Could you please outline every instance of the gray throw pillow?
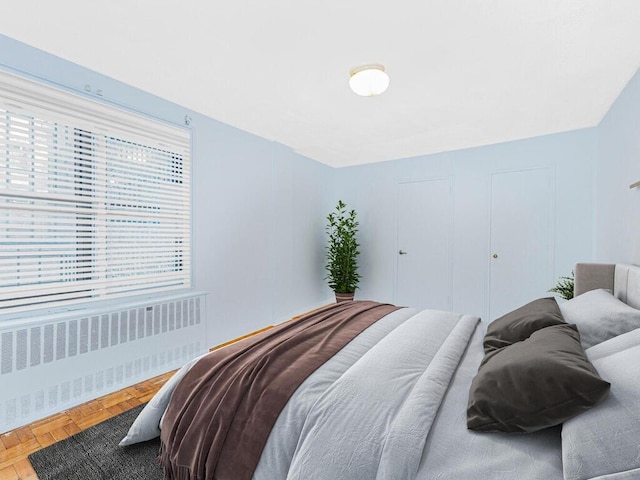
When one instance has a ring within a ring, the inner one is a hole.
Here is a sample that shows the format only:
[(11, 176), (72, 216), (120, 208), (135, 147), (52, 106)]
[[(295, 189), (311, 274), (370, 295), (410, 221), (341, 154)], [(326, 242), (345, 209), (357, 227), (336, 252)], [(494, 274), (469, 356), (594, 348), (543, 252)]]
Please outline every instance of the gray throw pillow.
[(576, 297), (571, 300), (560, 305), (560, 310), (565, 320), (569, 323), (576, 324), (580, 333), (582, 343), (585, 349), (632, 330), (640, 328), (640, 310), (635, 309), (619, 300), (608, 291), (603, 289), (597, 289), (585, 293)]
[(470, 388), (467, 412), (467, 425), (469, 429), (480, 431), (531, 432), (557, 425), (597, 404), (608, 394), (610, 384), (602, 379), (587, 358), (581, 345), (579, 335), (574, 325), (562, 324), (544, 328), (533, 333), (528, 339), (489, 353), (484, 358)]
[(546, 327), (565, 323), (555, 298), (549, 297), (535, 300), (495, 320), (489, 324), (483, 343), (485, 354), (490, 352), (529, 338), (532, 333)]

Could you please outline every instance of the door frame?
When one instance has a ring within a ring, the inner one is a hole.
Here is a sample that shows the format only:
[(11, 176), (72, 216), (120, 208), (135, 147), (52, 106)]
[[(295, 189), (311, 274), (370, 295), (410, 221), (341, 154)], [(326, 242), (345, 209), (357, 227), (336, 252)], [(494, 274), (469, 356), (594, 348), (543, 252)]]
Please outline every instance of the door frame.
[[(398, 300), (398, 293), (399, 255), (400, 245), (399, 241), (400, 227), (400, 189), (402, 185), (447, 180), (449, 181), (449, 195), (451, 214), (451, 218), (448, 235), (449, 245), (447, 264), (449, 272), (448, 298), (447, 303), (450, 311), (452, 311), (454, 303), (454, 257), (455, 259), (454, 251), (455, 213), (455, 196), (456, 188), (454, 175), (442, 175), (438, 176), (402, 181), (398, 181), (396, 187), (396, 228), (394, 258), (393, 301), (397, 306)], [(409, 304), (408, 307), (413, 307)]]
[(549, 258), (550, 288), (553, 286), (555, 277), (555, 256), (556, 244), (555, 240), (556, 222), (557, 180), (557, 170), (555, 165), (541, 165), (519, 168), (502, 169), (491, 171), (488, 176), (489, 188), (488, 219), (489, 219), (488, 229), (488, 251), (486, 255), (487, 266), (486, 309), (486, 314), (487, 322), (491, 322), (491, 284), (492, 252), (492, 238), (493, 234), (492, 230), (493, 218), (493, 181), (494, 175), (541, 170), (547, 170), (550, 174), (550, 183), (551, 197), (549, 200)]

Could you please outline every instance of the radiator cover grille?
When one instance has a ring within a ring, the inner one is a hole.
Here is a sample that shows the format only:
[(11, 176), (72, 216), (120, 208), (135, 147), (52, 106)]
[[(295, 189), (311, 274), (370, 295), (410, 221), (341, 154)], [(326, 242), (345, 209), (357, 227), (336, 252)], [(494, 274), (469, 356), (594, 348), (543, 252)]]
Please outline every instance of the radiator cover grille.
[(191, 358), (204, 352), (206, 348), (201, 339), (206, 338), (205, 319), (206, 295), (199, 294), (143, 304), (132, 304), (123, 309), (106, 311), (84, 316), (78, 312), (55, 318), (30, 319), (19, 325), (4, 329), (0, 323), (0, 433), (9, 430), (127, 386), (177, 368)]

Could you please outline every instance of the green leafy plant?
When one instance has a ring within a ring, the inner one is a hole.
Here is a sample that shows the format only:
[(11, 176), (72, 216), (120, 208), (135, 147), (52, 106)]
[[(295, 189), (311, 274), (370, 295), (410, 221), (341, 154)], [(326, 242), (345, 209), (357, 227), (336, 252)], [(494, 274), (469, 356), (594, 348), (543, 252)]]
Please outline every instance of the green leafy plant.
[(570, 276), (566, 276), (560, 277), (555, 287), (554, 287), (547, 291), (558, 295), (566, 300), (571, 300), (574, 296), (574, 272), (572, 271)]
[(345, 203), (339, 200), (335, 211), (326, 216), (328, 222), (326, 229), (329, 238), (327, 249), (327, 260), (326, 269), (328, 273), (326, 277), (331, 288), (338, 293), (354, 293), (358, 286), (360, 278), (358, 271), (357, 258), (359, 254), (359, 244), (356, 237), (359, 224), (356, 218), (355, 210), (348, 211)]

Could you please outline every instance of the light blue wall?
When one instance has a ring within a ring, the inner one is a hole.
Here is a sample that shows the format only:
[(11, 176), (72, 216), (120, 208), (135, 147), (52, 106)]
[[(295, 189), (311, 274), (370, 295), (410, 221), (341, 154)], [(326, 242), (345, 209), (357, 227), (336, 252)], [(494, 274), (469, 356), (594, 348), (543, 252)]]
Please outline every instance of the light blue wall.
[(358, 211), (361, 225), (362, 261), (361, 271), (363, 278), (357, 298), (369, 298), (394, 302), (397, 253), (397, 191), (399, 183), (446, 177), (454, 178), (453, 310), (486, 317), (488, 309), (487, 297), (489, 272), (490, 176), (494, 172), (524, 169), (543, 166), (551, 167), (555, 173), (556, 192), (554, 277), (569, 274), (574, 264), (579, 261), (590, 261), (593, 257), (593, 187), (596, 146), (596, 129), (585, 129), (576, 131), (476, 148), (342, 169), (337, 172), (338, 190), (347, 204)]
[(597, 180), (596, 185), (596, 257), (598, 261), (640, 264), (640, 188), (629, 190), (629, 185), (640, 180), (640, 72), (636, 74), (612, 106), (598, 128)]
[(333, 181), (334, 170), (294, 153), (288, 148), (232, 127), (4, 36), (0, 35), (0, 68), (23, 73), (85, 95), (85, 85), (90, 85), (92, 92), (102, 90), (102, 99), (182, 126), (186, 114), (192, 118), (193, 210), (193, 253), (195, 289), (209, 292), (208, 304), (207, 343), (214, 345), (262, 327), (288, 319), (293, 315), (327, 303), (332, 296), (323, 279), (324, 235), (324, 217), (334, 201), (331, 189), (327, 188)]
[(634, 77), (599, 127), (483, 147), (335, 170), (294, 153), (288, 148), (237, 129), (137, 89), (0, 35), (0, 68), (19, 72), (85, 95), (85, 84), (94, 92), (100, 88), (104, 100), (180, 125), (190, 115), (193, 138), (193, 239), (194, 289), (208, 292), (207, 344), (214, 345), (331, 301), (332, 295), (324, 281), (325, 218), (339, 197), (357, 210), (361, 226), (361, 271), (363, 278), (357, 297), (394, 302), (397, 252), (397, 193), (398, 183), (446, 177), (454, 178), (453, 308), (457, 311), (485, 316), (488, 309), (490, 181), (493, 172), (548, 166), (555, 172), (556, 203), (555, 216), (555, 276), (566, 275), (577, 261), (616, 261), (640, 263), (640, 189), (629, 190), (627, 185), (640, 179), (640, 76)]
[(210, 292), (208, 306), (214, 329), (211, 343), (216, 344), (285, 319), (329, 302), (331, 293), (323, 280), (324, 232), (324, 217), (332, 201), (325, 186), (331, 184), (334, 170), (296, 154), (288, 148), (194, 114), (194, 232), (195, 287)]
[(455, 185), (454, 310), (484, 315), (487, 309), (486, 286), (488, 271), (490, 176), (492, 172), (540, 166), (552, 166), (556, 176), (555, 276), (567, 274), (576, 261), (640, 261), (638, 205), (640, 190), (630, 191), (627, 184), (640, 179), (640, 142), (638, 132), (640, 101), (640, 79), (636, 75), (599, 127), (478, 148), (335, 170), (293, 153), (289, 148), (250, 134), (0, 35), (0, 65), (84, 94), (85, 84), (102, 91), (103, 99), (180, 125), (187, 114), (192, 118), (194, 193), (194, 288), (209, 292), (209, 314), (208, 343), (215, 344), (330, 301), (331, 295), (324, 281), (324, 219), (339, 197), (358, 210), (361, 224), (363, 281), (357, 297), (394, 302), (397, 222), (397, 183), (452, 175)]

